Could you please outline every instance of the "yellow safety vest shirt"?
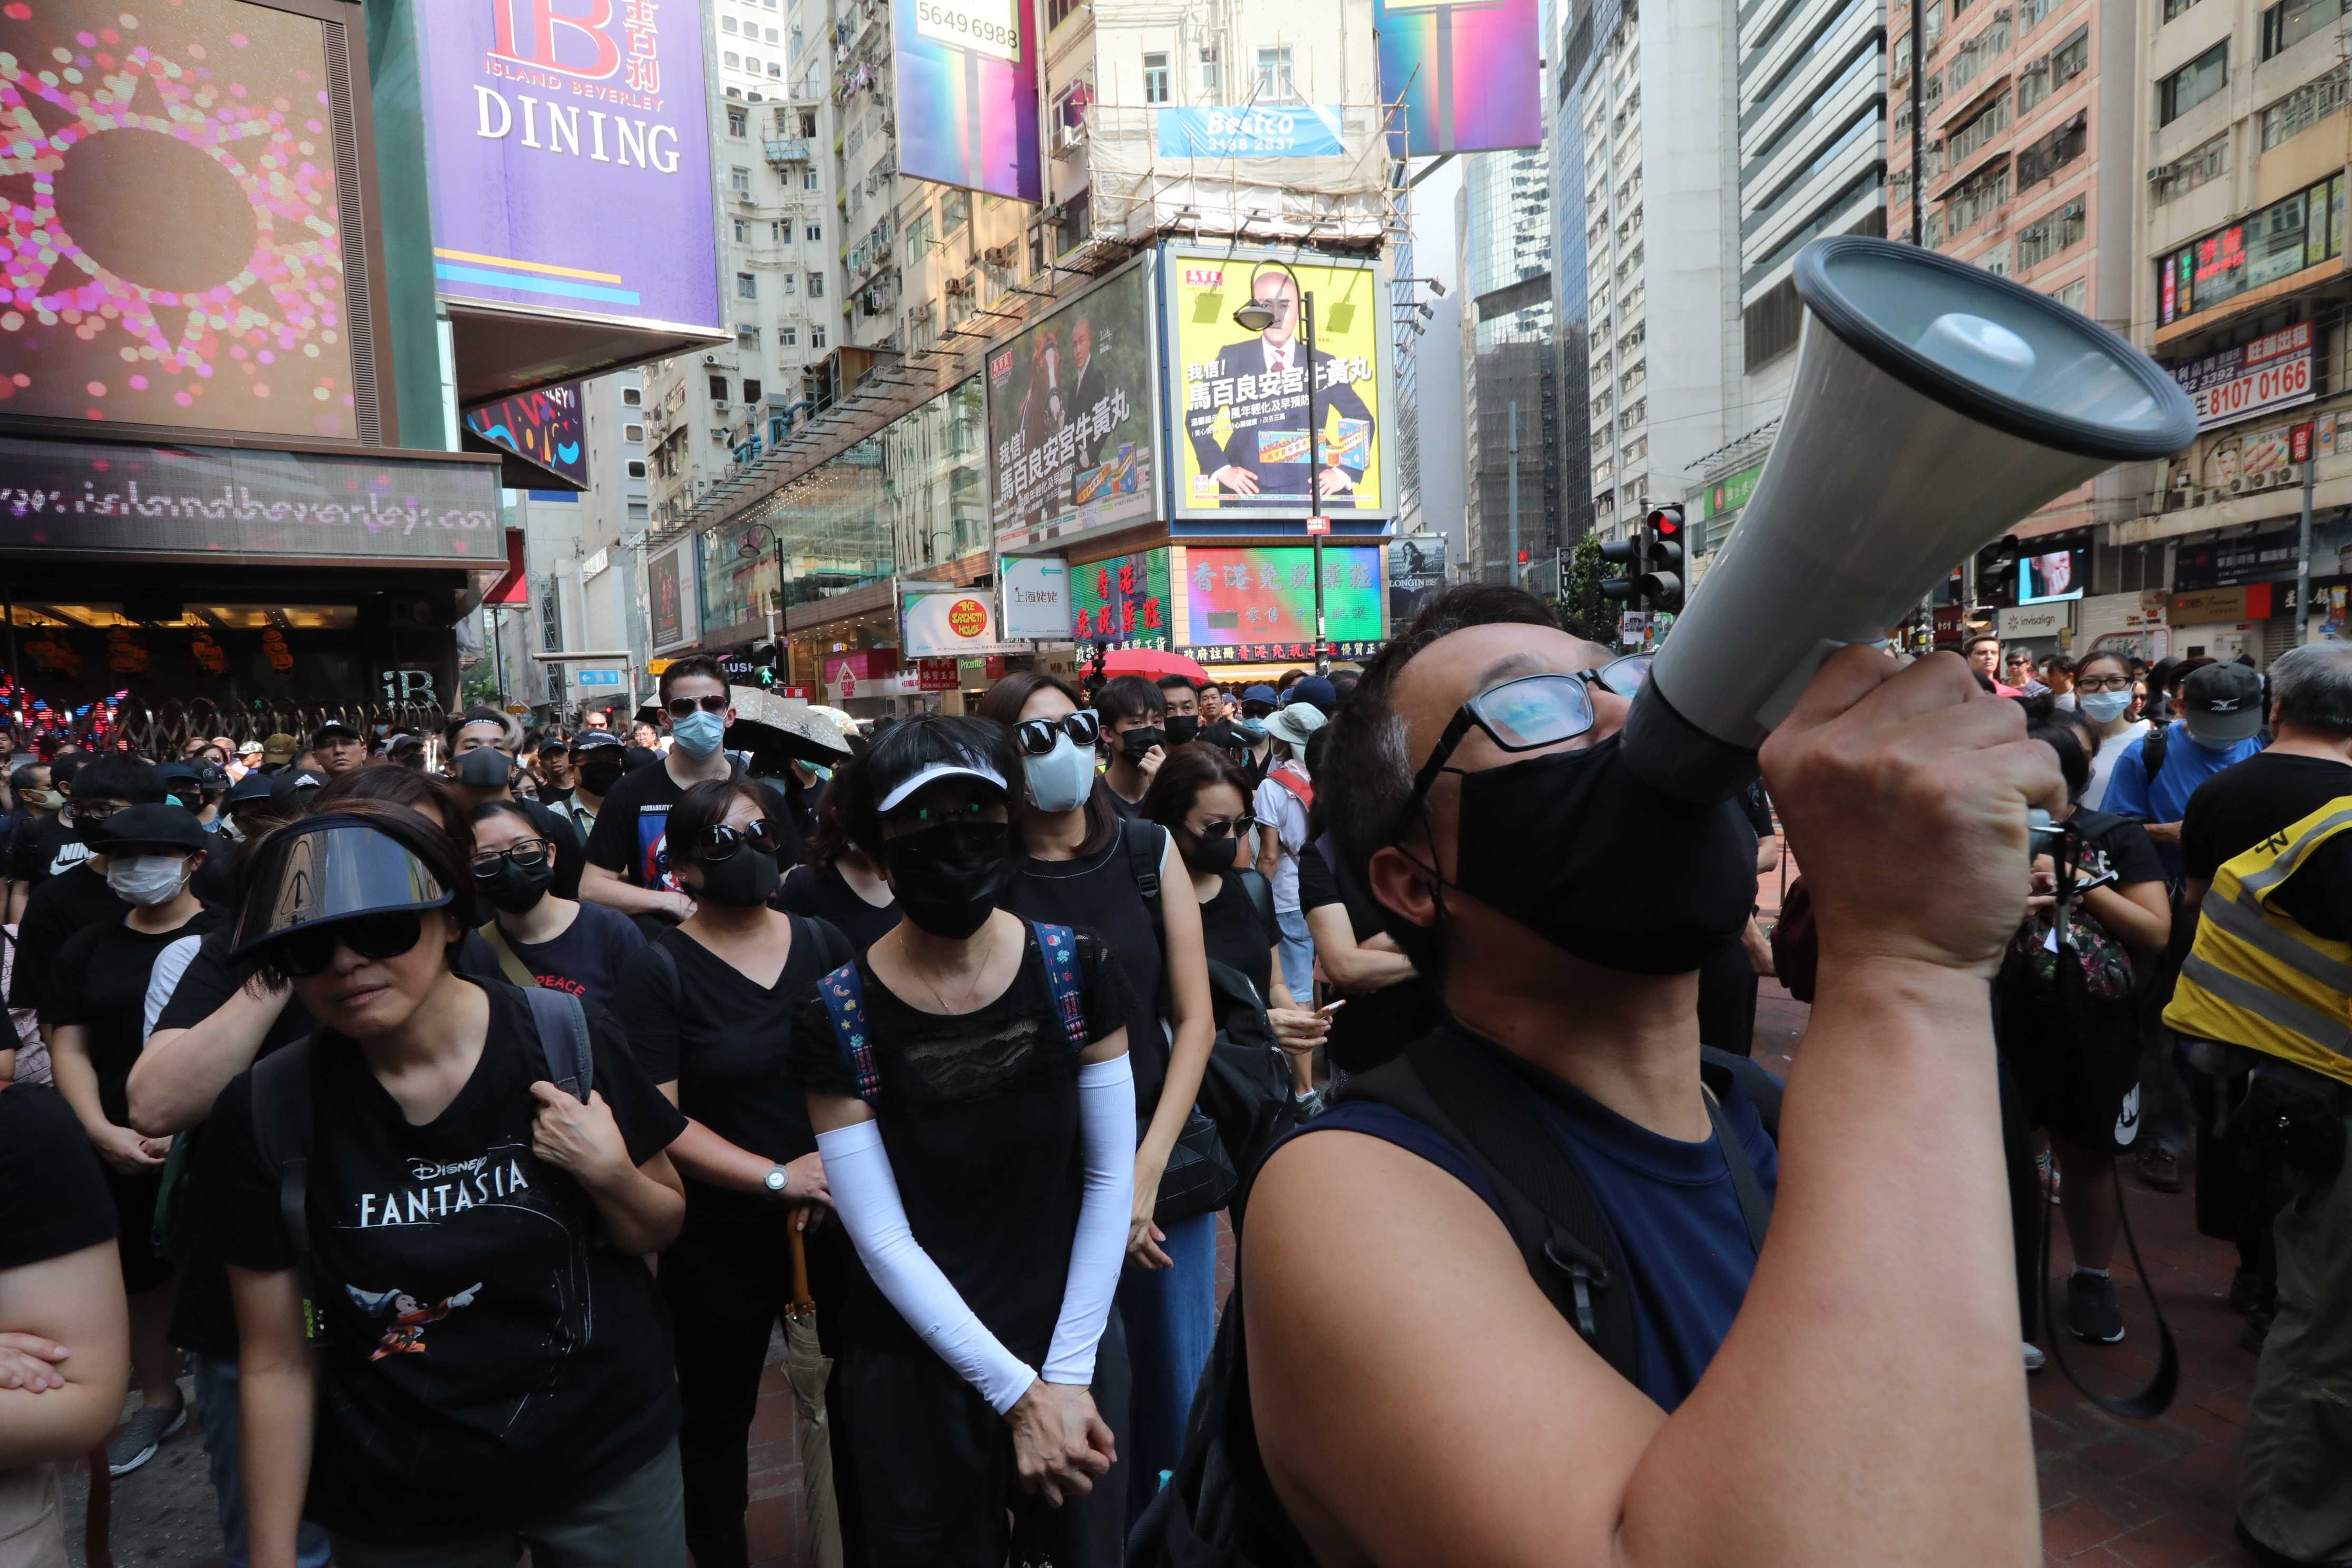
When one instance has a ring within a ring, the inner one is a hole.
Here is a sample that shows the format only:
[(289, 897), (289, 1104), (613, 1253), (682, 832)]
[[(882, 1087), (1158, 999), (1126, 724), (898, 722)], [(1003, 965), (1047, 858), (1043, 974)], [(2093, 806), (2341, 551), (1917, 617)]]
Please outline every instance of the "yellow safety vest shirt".
[(2178, 1033), (2262, 1051), (2352, 1085), (2352, 942), (2320, 937), (2271, 904), (2272, 893), (2327, 840), (2352, 829), (2352, 795), (2337, 799), (2220, 867), (2203, 900), (2195, 939), (2162, 1021)]

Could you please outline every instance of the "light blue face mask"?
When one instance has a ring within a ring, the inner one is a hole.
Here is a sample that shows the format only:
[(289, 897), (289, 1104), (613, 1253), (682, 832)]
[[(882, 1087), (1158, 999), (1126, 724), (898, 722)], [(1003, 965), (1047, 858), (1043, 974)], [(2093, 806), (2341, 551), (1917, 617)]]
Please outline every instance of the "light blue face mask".
[(1265, 734), (1265, 725), (1262, 719), (1245, 719), (1240, 721), (1241, 727), (1260, 737)]
[(677, 745), (695, 760), (706, 760), (719, 750), (723, 739), (725, 725), (722, 714), (698, 710), (684, 719), (676, 721), (673, 725), (673, 736)]
[(2078, 694), (2079, 707), (2086, 718), (2102, 724), (2114, 721), (2126, 711), (2132, 700), (2132, 693), (2127, 689), (2120, 691), (2083, 692)]
[(1055, 736), (1055, 749), (1043, 756), (1026, 756), (1024, 761), (1033, 803), (1040, 811), (1056, 814), (1072, 810), (1086, 803), (1096, 778), (1094, 749), (1078, 747), (1066, 732)]

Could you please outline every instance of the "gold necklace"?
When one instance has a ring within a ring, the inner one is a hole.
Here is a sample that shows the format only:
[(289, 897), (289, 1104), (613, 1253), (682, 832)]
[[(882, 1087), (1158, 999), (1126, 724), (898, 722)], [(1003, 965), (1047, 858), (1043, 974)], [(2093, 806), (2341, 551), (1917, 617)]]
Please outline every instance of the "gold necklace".
[[(967, 990), (962, 1006), (959, 1007), (949, 1001), (944, 993), (929, 976), (919, 973), (918, 976), (940, 1007), (942, 1016), (961, 1016), (974, 1010), (980, 988), (985, 982), (993, 962), (992, 944), (978, 964), (976, 975)], [(992, 920), (990, 926), (992, 944), (998, 943), (992, 935), (993, 924)]]

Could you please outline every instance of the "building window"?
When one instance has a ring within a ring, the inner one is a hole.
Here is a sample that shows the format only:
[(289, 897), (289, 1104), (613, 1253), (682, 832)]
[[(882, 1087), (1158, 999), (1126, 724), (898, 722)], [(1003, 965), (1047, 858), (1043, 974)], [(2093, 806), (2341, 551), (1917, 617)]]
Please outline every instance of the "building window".
[(2051, 178), (2060, 170), (2084, 153), (2087, 139), (2085, 112), (2078, 110), (2073, 117), (2021, 151), (2017, 158), (2017, 184), (2021, 190)]
[(777, 327), (776, 333), (777, 343), (781, 347), (796, 347), (798, 336), (797, 327), (786, 325)]
[(751, 170), (746, 166), (738, 165), (730, 167), (730, 186), (731, 191), (740, 195), (748, 196), (751, 193)]
[(1997, 277), (2008, 278), (2011, 271), (2011, 242), (2004, 239), (1977, 257), (1972, 264)]
[(739, 272), (736, 276), (736, 296), (740, 299), (751, 300), (757, 298), (757, 283), (755, 275), (746, 272)]
[(1147, 104), (1163, 104), (1169, 100), (1170, 93), (1169, 55), (1165, 52), (1146, 52), (1143, 57), (1144, 100)]
[(1079, 9), (1079, 0), (1048, 0), (1047, 10), (1048, 27), (1049, 33)]
[(2345, 176), (2340, 174), (2274, 203), (2162, 258), (2158, 264), (2158, 322), (2167, 325), (2344, 254)]
[(742, 384), (743, 401), (747, 404), (757, 404), (761, 398), (761, 382), (754, 378), (746, 378)]
[(727, 377), (721, 374), (712, 374), (708, 377), (708, 386), (710, 398), (713, 403), (722, 405), (729, 403), (730, 384)]
[(759, 330), (756, 326), (739, 323), (736, 328), (736, 339), (739, 348), (747, 351), (755, 351), (758, 345)]
[(625, 465), (626, 478), (641, 479), (647, 477), (647, 465), (644, 459), (628, 459)]
[(723, 54), (723, 62), (726, 66), (733, 68), (740, 68), (740, 55), (733, 51), (728, 51)]
[(812, 299), (823, 298), (824, 290), (824, 276), (818, 272), (809, 272), (806, 279), (806, 289), (807, 296)]
[(1987, 107), (1950, 132), (1948, 142), (1947, 162), (1951, 168), (1958, 169), (1969, 158), (1988, 145), (2011, 122), (2009, 93), (2004, 90), (1997, 95)]
[(929, 210), (925, 210), (909, 222), (906, 230), (906, 252), (908, 262), (919, 261), (927, 257), (933, 247), (933, 218)]
[(624, 437), (625, 441), (641, 445), (645, 437), (644, 426), (640, 424), (628, 424), (624, 426)]
[(2341, 66), (2299, 89), (2261, 111), (2261, 144), (2264, 153), (2342, 109), (2347, 101), (2347, 74), (2345, 67)]
[(2088, 52), (2087, 24), (2052, 51), (2049, 58), (2052, 92), (2059, 91), (2087, 68)]
[(1955, 189), (1937, 216), (1945, 219), (1945, 233), (1955, 239), (2007, 201), (2011, 195), (2011, 170), (2004, 161), (1975, 175)]
[(1921, 27), (1924, 47), (1933, 48), (1944, 31), (1944, 14), (1941, 0), (1936, 3), (1929, 5), (1922, 16)]
[(2168, 23), (2182, 15), (2198, 4), (2200, 0), (2163, 0), (2163, 20)]
[(1201, 47), (1199, 58), (1201, 95), (1213, 102), (1221, 94), (1221, 58), (1218, 46), (1213, 44)]
[(2158, 125), (2168, 124), (2221, 90), (2227, 80), (2227, 42), (2226, 38), (2182, 68), (2164, 78), (2158, 84)]
[(740, 106), (729, 105), (726, 110), (729, 136), (739, 138), (744, 137), (748, 132), (748, 109)]
[(803, 170), (803, 189), (814, 191), (819, 188), (819, 175), (814, 166)]
[(2160, 206), (2215, 178), (2227, 173), (2230, 135), (2225, 130), (2170, 164), (2153, 172), (2158, 176), (2152, 182), (2153, 202)]
[(2078, 197), (2041, 217), (2020, 226), (2016, 241), (2016, 263), (2020, 271), (2029, 270), (2053, 257), (2062, 254), (2084, 238), (2086, 208), (2084, 199)]
[(2049, 95), (2050, 88), (2050, 60), (2047, 57), (2033, 60), (2020, 69), (2016, 86), (2018, 113), (2021, 116), (2029, 112)]
[(959, 189), (949, 191), (942, 198), (940, 207), (942, 237), (951, 237), (963, 227), (969, 219), (971, 204), (970, 193)]
[(761, 62), (757, 57), (746, 55), (744, 58), (744, 68), (751, 72), (756, 73), (761, 69)]
[(2048, 297), (2079, 313), (2086, 314), (2087, 292), (2087, 279), (2078, 279), (2047, 293)]
[(798, 281), (797, 275), (788, 272), (782, 275), (780, 281), (781, 292), (788, 298), (796, 294)]
[(2267, 60), (2325, 26), (2348, 10), (2352, 10), (2352, 0), (2283, 0), (2262, 12), (2261, 58)]
[(767, 66), (767, 74), (772, 78), (782, 79), (782, 63), (771, 60)]
[(749, 220), (738, 218), (732, 221), (733, 237), (738, 244), (749, 244), (751, 237), (751, 226)]
[(1300, 102), (1293, 73), (1292, 50), (1288, 46), (1257, 48), (1256, 100), (1261, 103), (1291, 104)]
[(810, 345), (813, 350), (824, 350), (827, 345), (827, 337), (826, 329), (821, 324), (813, 324), (810, 329)]
[(772, 45), (780, 42), (780, 35), (778, 29), (774, 27), (768, 27), (764, 29), (764, 40)]
[(2057, 0), (2019, 0), (2018, 29), (2021, 37), (2047, 17)]
[(822, 242), (823, 237), (822, 224), (818, 221), (810, 221), (804, 225), (804, 237), (807, 242), (814, 244)]
[(1746, 370), (1751, 373), (1796, 348), (1803, 312), (1793, 278), (1782, 279), (1742, 312)]
[(2007, 49), (2011, 43), (2011, 13), (2004, 7), (1988, 26), (1958, 47), (1950, 68), (1950, 87), (1956, 93)]
[(637, 387), (624, 387), (622, 391), (622, 402), (625, 406), (642, 406), (642, 390)]
[(739, 31), (739, 26), (736, 18), (730, 16), (722, 16), (719, 24), (722, 32), (729, 35), (736, 35)]

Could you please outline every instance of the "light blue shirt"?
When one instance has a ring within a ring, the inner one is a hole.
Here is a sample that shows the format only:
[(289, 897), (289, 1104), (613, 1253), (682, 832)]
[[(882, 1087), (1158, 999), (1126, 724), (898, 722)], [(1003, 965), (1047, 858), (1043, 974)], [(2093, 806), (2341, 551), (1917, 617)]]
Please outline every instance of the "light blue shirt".
[[(2149, 781), (2143, 754), (2148, 734), (2144, 734), (2127, 744), (2115, 764), (2101, 809), (2146, 823), (2177, 823), (2182, 820), (2189, 797), (2206, 778), (2260, 752), (2263, 744), (2254, 736), (2222, 749), (2210, 748), (2190, 738), (2182, 721), (2170, 722), (2162, 769), (2155, 780)], [(2168, 879), (2178, 880), (2183, 868), (2178, 844), (2155, 845)]]

